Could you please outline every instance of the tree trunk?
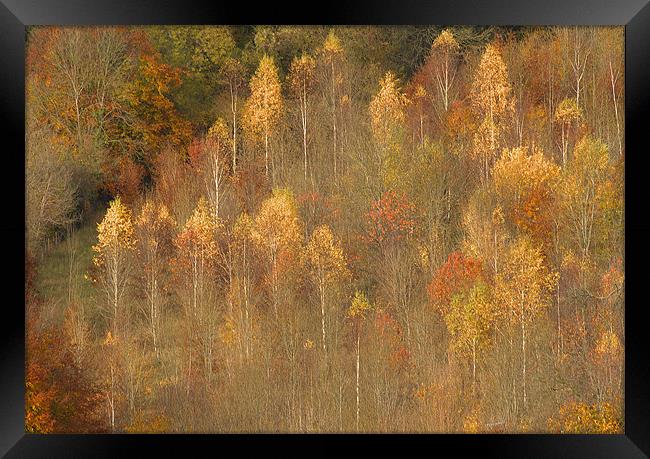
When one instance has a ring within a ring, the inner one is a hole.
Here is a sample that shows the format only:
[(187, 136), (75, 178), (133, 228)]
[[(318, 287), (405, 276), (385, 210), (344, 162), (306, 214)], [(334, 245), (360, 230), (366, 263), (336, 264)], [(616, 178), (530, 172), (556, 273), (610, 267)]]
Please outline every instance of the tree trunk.
[(268, 159), (268, 133), (265, 129), (265, 172), (267, 179), (269, 174)]
[(523, 409), (526, 409), (527, 400), (526, 383), (526, 341), (525, 322), (522, 315), (522, 361), (523, 365), (522, 366), (522, 379), (523, 401)]
[(472, 392), (474, 396), (475, 394), (476, 380), (476, 339), (473, 339), (472, 342)]
[(356, 430), (358, 433), (359, 429), (360, 405), (360, 399), (359, 394), (360, 390), (359, 381), (360, 359), (360, 334), (361, 333), (357, 332), (356, 367)]
[(331, 57), (331, 90), (333, 109), (332, 107), (333, 113), (333, 155), (334, 177), (336, 183), (337, 177), (337, 136), (336, 113), (336, 107), (335, 84), (334, 61)]
[(307, 170), (308, 166), (307, 157), (307, 99), (306, 90), (303, 84), (303, 99), (301, 103), (302, 126), (303, 134), (303, 140), (304, 162), (304, 178), (307, 182)]
[(323, 349), (325, 356), (326, 361), (327, 359), (326, 332), (325, 327), (325, 288), (322, 281), (319, 287), (320, 293), (321, 312), (322, 334), (322, 343)]

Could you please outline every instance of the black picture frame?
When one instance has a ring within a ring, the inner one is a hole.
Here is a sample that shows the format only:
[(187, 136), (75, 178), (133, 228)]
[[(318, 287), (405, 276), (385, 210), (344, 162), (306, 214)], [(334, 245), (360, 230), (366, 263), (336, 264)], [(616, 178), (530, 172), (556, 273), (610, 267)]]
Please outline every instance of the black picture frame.
[[(283, 454), (307, 455), (314, 446), (320, 452), (370, 453), (370, 449), (392, 454), (412, 452), (412, 446), (434, 456), (442, 453), (443, 449), (480, 456), (511, 457), (641, 458), (650, 455), (650, 370), (643, 289), (647, 281), (645, 265), (649, 254), (650, 219), (648, 211), (644, 162), (650, 90), (650, 0), (571, 0), (519, 1), (497, 0), (425, 1), (403, 0), (366, 1), (294, 5), (213, 2), (188, 0), (105, 0), (90, 2), (82, 0), (0, 0), (0, 124), (3, 128), (0, 191), (0, 246), (5, 274), (1, 277), (4, 288), (0, 300), (0, 453), (10, 457), (105, 457), (150, 454), (156, 451), (189, 456), (226, 454), (225, 448), (234, 448), (229, 454), (269, 453), (272, 448), (282, 448)], [(37, 435), (24, 433), (24, 300), (25, 218), (24, 197), (17, 190), (24, 187), (25, 51), (25, 27), (31, 25), (187, 24), (275, 24), (289, 24), (584, 25), (625, 25), (625, 76), (626, 150), (631, 153), (625, 165), (626, 238), (625, 433), (621, 435), (379, 435), (367, 436), (345, 435), (154, 435)]]

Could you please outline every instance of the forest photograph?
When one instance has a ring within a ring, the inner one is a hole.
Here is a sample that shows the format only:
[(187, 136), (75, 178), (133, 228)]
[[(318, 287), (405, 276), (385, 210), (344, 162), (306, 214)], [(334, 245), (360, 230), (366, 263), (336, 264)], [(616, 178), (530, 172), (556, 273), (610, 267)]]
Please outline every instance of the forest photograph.
[(32, 433), (580, 433), (617, 434), (624, 433), (625, 273), (625, 64), (624, 27), (362, 26), (29, 26), (25, 51), (25, 432)]

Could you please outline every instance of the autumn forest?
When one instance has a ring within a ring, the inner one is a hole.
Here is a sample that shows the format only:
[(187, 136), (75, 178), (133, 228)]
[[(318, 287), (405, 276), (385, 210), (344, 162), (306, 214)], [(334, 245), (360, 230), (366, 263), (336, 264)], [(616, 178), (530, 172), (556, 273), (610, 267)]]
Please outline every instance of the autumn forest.
[(26, 52), (26, 420), (26, 432), (224, 433), (229, 432), (487, 432), (622, 433), (624, 428), (624, 36), (622, 27), (241, 26), (29, 27)]

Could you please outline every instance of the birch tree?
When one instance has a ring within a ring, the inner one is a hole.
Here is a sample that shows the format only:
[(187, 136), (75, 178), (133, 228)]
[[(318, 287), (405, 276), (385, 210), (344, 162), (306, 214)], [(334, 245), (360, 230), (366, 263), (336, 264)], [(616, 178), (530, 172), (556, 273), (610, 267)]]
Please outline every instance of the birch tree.
[(474, 138), (473, 156), (480, 161), (483, 181), (487, 179), (492, 161), (502, 144), (504, 132), (513, 110), (513, 103), (511, 86), (508, 79), (507, 69), (500, 52), (496, 45), (488, 44), (482, 56), (471, 87), (470, 96), (472, 108), (480, 123)]
[(457, 71), (457, 60), (460, 47), (453, 33), (450, 29), (445, 29), (437, 36), (432, 45), (431, 52), (431, 59), (433, 59), (433, 68), (436, 85), (445, 112), (447, 112), (450, 102), (450, 92), (454, 83)]
[[(277, 68), (272, 57), (264, 55), (261, 60), (257, 70), (250, 81), (250, 88), (251, 94), (246, 104), (245, 113), (245, 123), (248, 130), (254, 139), (263, 140), (265, 155), (265, 168), (266, 176), (269, 177), (269, 144), (270, 138), (279, 121), (283, 108), (283, 102)], [(271, 165), (273, 165), (273, 158), (271, 157)]]
[(159, 358), (159, 351), (160, 333), (162, 313), (161, 308), (164, 303), (164, 292), (169, 280), (169, 265), (173, 248), (172, 244), (175, 222), (164, 204), (156, 205), (149, 199), (143, 206), (136, 220), (135, 227), (138, 240), (138, 249), (141, 270), (144, 280), (142, 287), (144, 291), (147, 305), (144, 311), (149, 323), (154, 354)]
[(337, 93), (340, 77), (337, 72), (337, 63), (340, 59), (343, 53), (343, 49), (340, 40), (333, 30), (330, 30), (323, 45), (323, 52), (329, 66), (330, 73), (329, 77), (330, 87), (330, 99), (332, 114), (332, 131), (333, 153), (333, 170), (336, 182), (338, 175), (337, 168), (338, 146), (337, 115)]
[(537, 246), (526, 236), (521, 236), (512, 243), (508, 250), (503, 268), (496, 277), (496, 295), (499, 302), (506, 310), (501, 313), (512, 323), (518, 323), (521, 331), (521, 390), (524, 410), (527, 406), (527, 342), (529, 329), (533, 323), (550, 304), (550, 295), (554, 288), (557, 281), (557, 274), (551, 271), (546, 267), (541, 249)]
[(365, 320), (370, 311), (373, 309), (366, 296), (363, 292), (356, 291), (349, 308), (347, 312), (347, 317), (352, 321), (356, 343), (356, 377), (355, 381), (356, 395), (356, 408), (355, 427), (357, 432), (359, 431), (360, 411), (360, 343), (362, 327)]
[(305, 256), (311, 279), (315, 284), (318, 290), (320, 302), (321, 315), (322, 347), (326, 359), (327, 357), (326, 318), (326, 310), (327, 290), (332, 284), (348, 275), (347, 265), (339, 242), (335, 240), (330, 228), (326, 225), (321, 225), (313, 231), (311, 238), (306, 247)]
[(296, 57), (292, 62), (288, 78), (290, 87), (294, 96), (298, 98), (299, 104), (303, 142), (304, 168), (304, 180), (307, 181), (308, 158), (307, 149), (307, 132), (308, 110), (308, 94), (310, 93), (314, 83), (316, 65), (315, 61), (310, 55), (303, 53), (300, 57)]
[(122, 332), (120, 326), (125, 307), (124, 296), (131, 277), (133, 265), (133, 256), (136, 243), (131, 213), (118, 196), (111, 202), (103, 220), (97, 225), (98, 243), (92, 247), (94, 252), (93, 263), (97, 273), (95, 280), (99, 282), (104, 292), (107, 303), (111, 324), (113, 337), (117, 338)]

